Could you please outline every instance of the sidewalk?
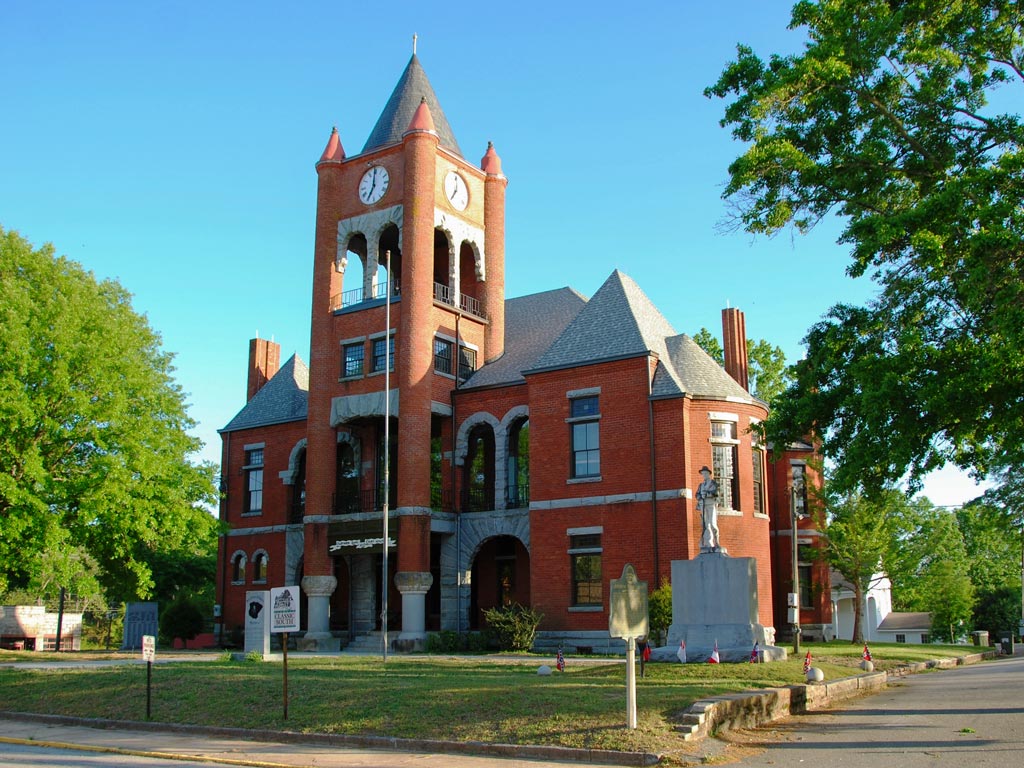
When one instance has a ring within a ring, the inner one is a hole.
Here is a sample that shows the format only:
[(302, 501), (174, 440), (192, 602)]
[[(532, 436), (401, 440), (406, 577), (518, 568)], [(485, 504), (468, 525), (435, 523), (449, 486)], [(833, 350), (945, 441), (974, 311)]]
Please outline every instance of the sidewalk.
[(39, 747), (50, 747), (146, 757), (201, 761), (217, 764), (269, 768), (350, 768), (354, 766), (438, 768), (483, 768), (497, 764), (505, 768), (565, 768), (567, 760), (577, 765), (651, 765), (657, 758), (646, 755), (557, 748), (488, 744), (465, 744), (387, 739), (365, 739), (364, 745), (356, 745), (353, 739), (328, 735), (212, 728), (151, 723), (107, 723), (103, 721), (0, 712), (0, 742)]

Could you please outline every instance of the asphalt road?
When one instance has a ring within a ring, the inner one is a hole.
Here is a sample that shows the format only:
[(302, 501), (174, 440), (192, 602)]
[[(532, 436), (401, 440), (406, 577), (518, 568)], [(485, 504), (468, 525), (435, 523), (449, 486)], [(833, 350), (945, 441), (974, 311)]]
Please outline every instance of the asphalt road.
[(969, 766), (973, 768), (1019, 768), (1024, 765), (1024, 656), (916, 675), (893, 681), (881, 693), (845, 703), (840, 709), (794, 717), (777, 726), (725, 737), (732, 742), (722, 757), (739, 759), (744, 768), (806, 768), (811, 765), (832, 768), (940, 768)]

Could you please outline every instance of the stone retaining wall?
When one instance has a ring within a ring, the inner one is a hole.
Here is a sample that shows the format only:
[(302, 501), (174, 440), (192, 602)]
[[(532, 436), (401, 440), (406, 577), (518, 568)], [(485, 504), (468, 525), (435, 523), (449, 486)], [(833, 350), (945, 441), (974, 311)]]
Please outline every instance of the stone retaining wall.
[(797, 685), (712, 697), (694, 702), (685, 713), (680, 728), (685, 740), (703, 739), (715, 732), (738, 728), (755, 728), (790, 715), (828, 708), (843, 700), (886, 688), (888, 677), (898, 677), (932, 669), (945, 669), (995, 658), (996, 652), (990, 651), (957, 658), (940, 659), (903, 665), (887, 672), (865, 673), (828, 682)]

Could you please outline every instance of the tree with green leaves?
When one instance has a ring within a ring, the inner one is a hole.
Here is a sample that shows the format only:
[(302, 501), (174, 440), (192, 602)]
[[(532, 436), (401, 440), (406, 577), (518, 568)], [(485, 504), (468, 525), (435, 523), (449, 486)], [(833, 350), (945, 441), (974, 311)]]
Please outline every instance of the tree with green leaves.
[(68, 581), (77, 567), (96, 579), (111, 602), (148, 597), (154, 588), (152, 565), (161, 551), (210, 551), (216, 533), (205, 507), (216, 499), (212, 466), (192, 463), (200, 443), (187, 432), (194, 425), (186, 413), (185, 398), (172, 376), (171, 355), (161, 350), (159, 338), (132, 308), (129, 294), (115, 281), (99, 281), (75, 262), (55, 257), (51, 245), (36, 249), (14, 231), (0, 231), (0, 424), (0, 592), (34, 583)]
[(1018, 112), (1024, 98), (1024, 10), (1019, 0), (964, 0), (944, 5), (916, 0), (802, 0), (793, 7), (791, 27), (807, 34), (802, 53), (763, 60), (745, 45), (705, 94), (728, 100), (722, 122), (747, 148), (730, 166), (725, 196), (735, 205), (733, 223), (753, 233), (773, 234), (790, 225), (802, 233), (833, 214), (846, 225), (838, 242), (851, 247), (851, 276), (871, 275), (881, 286), (878, 295), (864, 307), (837, 304), (807, 334), (807, 358), (795, 366), (795, 381), (778, 403), (766, 428), (778, 446), (816, 431), (834, 468), (832, 481), (839, 490), (877, 489), (908, 475), (913, 488), (926, 473), (949, 461), (983, 476), (994, 468), (1024, 465), (1024, 398), (1020, 397), (1024, 360), (1024, 128)]
[[(770, 405), (782, 394), (791, 383), (792, 379), (786, 364), (785, 355), (781, 348), (763, 339), (754, 342), (748, 338), (747, 342), (749, 390), (752, 394)], [(692, 339), (720, 365), (724, 367), (724, 350), (718, 338), (703, 326)]]
[(864, 596), (888, 570), (895, 567), (900, 555), (898, 543), (906, 526), (908, 503), (905, 496), (897, 491), (887, 490), (871, 498), (860, 491), (824, 499), (827, 522), (827, 541), (825, 556), (828, 562), (851, 586), (854, 597), (854, 621), (852, 643), (864, 642), (863, 621)]

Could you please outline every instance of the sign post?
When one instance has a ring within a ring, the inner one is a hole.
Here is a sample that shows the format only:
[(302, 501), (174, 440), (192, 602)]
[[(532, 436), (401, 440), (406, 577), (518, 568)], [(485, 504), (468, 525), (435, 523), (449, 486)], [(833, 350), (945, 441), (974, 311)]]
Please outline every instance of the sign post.
[(151, 720), (151, 692), (152, 666), (155, 656), (156, 638), (152, 635), (143, 635), (141, 639), (142, 641), (142, 658), (147, 664), (146, 714), (146, 721)]
[(609, 636), (625, 639), (627, 644), (626, 669), (627, 699), (627, 729), (637, 729), (636, 684), (635, 659), (637, 637), (646, 637), (649, 631), (647, 582), (638, 580), (633, 565), (625, 564), (620, 579), (612, 579), (610, 583), (609, 622)]
[(283, 667), (283, 719), (288, 720), (288, 681), (287, 670), (288, 648), (288, 632), (300, 630), (300, 595), (298, 585), (270, 589), (271, 605), (271, 620), (270, 629), (271, 633), (282, 633)]

